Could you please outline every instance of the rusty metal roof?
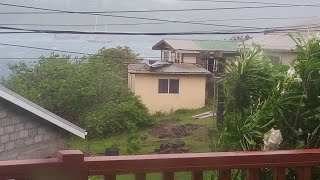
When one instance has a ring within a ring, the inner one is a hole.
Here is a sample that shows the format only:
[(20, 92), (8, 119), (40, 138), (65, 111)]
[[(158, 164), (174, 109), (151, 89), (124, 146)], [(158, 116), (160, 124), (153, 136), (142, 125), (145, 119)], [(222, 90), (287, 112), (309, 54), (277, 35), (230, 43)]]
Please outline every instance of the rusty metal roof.
[(186, 74), (205, 75), (211, 75), (211, 72), (197, 65), (184, 63), (171, 63), (173, 64), (165, 65), (161, 67), (152, 68), (145, 64), (130, 64), (128, 67), (128, 72), (134, 74)]

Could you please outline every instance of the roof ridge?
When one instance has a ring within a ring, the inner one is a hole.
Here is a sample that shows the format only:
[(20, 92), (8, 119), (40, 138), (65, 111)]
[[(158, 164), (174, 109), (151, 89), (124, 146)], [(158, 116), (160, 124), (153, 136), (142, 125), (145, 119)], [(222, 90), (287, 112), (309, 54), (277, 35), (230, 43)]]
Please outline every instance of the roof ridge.
[[(38, 116), (50, 122), (51, 123), (56, 125), (80, 137), (84, 138), (88, 134), (85, 130), (74, 124), (51, 112), (40, 106), (27, 99), (16, 93), (7, 88), (2, 85), (0, 85), (0, 91), (2, 91), (2, 93), (0, 93), (0, 97), (1, 97), (14, 104)], [(63, 126), (63, 125), (67, 125), (68, 127)], [(27, 108), (26, 105), (30, 105)], [(51, 117), (53, 119), (51, 119), (47, 117)], [(59, 122), (57, 122), (53, 121), (55, 120)], [(42, 113), (44, 114), (39, 114)]]
[(229, 42), (240, 42), (238, 41), (228, 40), (224, 40), (210, 39), (186, 39), (172, 38), (164, 38), (161, 40), (178, 40), (193, 41), (214, 41)]

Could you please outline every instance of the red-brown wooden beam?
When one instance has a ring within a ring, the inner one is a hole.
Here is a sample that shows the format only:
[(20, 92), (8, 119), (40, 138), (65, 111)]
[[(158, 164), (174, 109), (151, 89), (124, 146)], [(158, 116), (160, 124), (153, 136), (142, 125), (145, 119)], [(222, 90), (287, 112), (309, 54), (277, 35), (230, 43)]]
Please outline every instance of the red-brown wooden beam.
[(219, 170), (219, 178), (217, 179), (222, 180), (231, 180), (231, 170)]
[(262, 168), (276, 168), (299, 167), (311, 167), (320, 164), (320, 149), (313, 150), (302, 150), (280, 151), (270, 151), (264, 152), (260, 151), (256, 152), (233, 152), (211, 153), (178, 154), (152, 155), (125, 156), (105, 157), (85, 157), (85, 163), (88, 169), (90, 175), (95, 175), (113, 173), (132, 173), (166, 171), (172, 172), (179, 171), (186, 171), (224, 169), (239, 169)]
[(163, 175), (163, 180), (174, 180), (174, 172), (164, 172)]
[(259, 176), (260, 170), (258, 169), (248, 169), (246, 172), (246, 180), (259, 180)]
[(192, 175), (193, 176), (193, 180), (203, 180), (203, 171), (194, 171)]
[(311, 180), (312, 176), (312, 172), (310, 167), (306, 167), (302, 168), (299, 168), (299, 172), (298, 172), (299, 174), (299, 178), (297, 179), (302, 180)]
[(116, 180), (116, 174), (109, 174), (104, 176), (104, 180)]
[(138, 173), (136, 174), (135, 175), (135, 180), (146, 180), (146, 173)]
[(278, 169), (273, 169), (273, 180), (286, 180), (286, 169), (284, 168), (276, 168)]

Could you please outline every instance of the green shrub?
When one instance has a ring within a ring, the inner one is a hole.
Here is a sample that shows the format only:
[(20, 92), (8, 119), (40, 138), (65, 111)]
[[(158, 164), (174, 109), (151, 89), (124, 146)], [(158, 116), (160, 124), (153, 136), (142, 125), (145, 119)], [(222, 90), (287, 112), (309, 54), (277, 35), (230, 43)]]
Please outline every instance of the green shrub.
[(61, 56), (54, 54), (48, 57), (41, 57), (35, 64), (31, 65), (22, 62), (10, 65), (13, 74), (4, 82), (5, 86), (12, 90), (62, 117), (79, 125), (88, 131), (89, 136), (104, 136), (128, 130), (128, 124), (133, 124), (138, 127), (144, 127), (150, 125), (151, 121), (147, 108), (142, 104), (140, 100), (131, 93), (127, 87), (127, 69), (123, 62), (136, 62), (136, 56), (129, 47), (116, 47), (118, 48), (102, 49), (97, 54), (87, 57), (71, 59), (69, 56)]
[(296, 38), (298, 57), (292, 64), (293, 68), (286, 72), (286, 67), (271, 66), (270, 63), (263, 62), (260, 48), (256, 47), (252, 50), (246, 51), (242, 57), (236, 61), (231, 61), (228, 66), (230, 74), (224, 79), (226, 112), (225, 110), (225, 120), (218, 136), (219, 140), (213, 147), (217, 150), (230, 151), (245, 150), (243, 151), (261, 150), (263, 145), (263, 135), (272, 128), (279, 129), (283, 137), (283, 141), (279, 148), (284, 149), (313, 148), (320, 148), (320, 75), (319, 71), (320, 67), (320, 39), (313, 37), (306, 42)]
[(141, 149), (141, 142), (139, 133), (136, 127), (132, 126), (129, 132), (129, 135), (127, 141), (127, 153), (130, 154), (138, 154), (138, 153)]
[(92, 136), (107, 136), (118, 132), (129, 131), (132, 124), (133, 125), (139, 127), (146, 127), (151, 125), (151, 118), (146, 107), (142, 104), (138, 98), (133, 96), (134, 95), (129, 95), (130, 100), (128, 100), (121, 102), (115, 101), (111, 101), (95, 107), (85, 114), (84, 113), (84, 118), (82, 122), (88, 129)]

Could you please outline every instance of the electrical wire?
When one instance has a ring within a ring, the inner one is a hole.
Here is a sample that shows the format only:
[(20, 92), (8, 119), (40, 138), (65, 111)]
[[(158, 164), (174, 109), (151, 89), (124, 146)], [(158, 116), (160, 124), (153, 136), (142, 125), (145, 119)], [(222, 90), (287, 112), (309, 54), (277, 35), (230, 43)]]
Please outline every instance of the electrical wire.
[[(42, 58), (40, 57), (0, 57), (0, 60), (25, 60), (23, 59), (28, 60), (37, 60)], [(148, 59), (152, 59), (152, 58), (156, 59), (160, 59), (162, 57), (137, 57), (136, 60)], [(64, 57), (66, 58), (60, 57), (52, 57), (55, 59), (63, 59), (70, 58), (68, 57)], [(113, 56), (110, 58), (121, 58), (120, 56), (118, 57)], [(50, 58), (48, 57), (43, 57), (46, 58)], [(72, 59), (73, 58), (75, 57), (70, 57)]]
[[(15, 47), (31, 49), (42, 50), (55, 52), (59, 52), (66, 53), (75, 54), (91, 56), (97, 55), (98, 54), (87, 53), (79, 52), (75, 51), (63, 50), (47, 48), (31, 46), (21, 45), (16, 44), (0, 43), (1, 46), (6, 46)], [(152, 58), (159, 58), (161, 57), (151, 56), (145, 56), (143, 57), (137, 57), (137, 59)], [(0, 59), (19, 59), (19, 58), (5, 57), (1, 57)], [(25, 57), (27, 58), (20, 58), (21, 59), (41, 59), (39, 58), (33, 57), (29, 58)], [(114, 58), (120, 58), (122, 57), (116, 56), (109, 56), (107, 57)], [(60, 59), (64, 59), (66, 58), (62, 58)]]
[[(277, 27), (267, 28), (245, 29), (230, 30), (210, 31), (202, 31), (180, 32), (109, 32), (85, 31), (63, 30), (49, 30), (37, 29), (19, 28), (3, 26), (0, 26), (0, 29), (7, 30), (15, 30), (11, 32), (1, 32), (0, 30), (0, 34), (19, 33), (36, 33), (57, 34), (77, 34), (98, 35), (147, 35), (154, 36), (175, 35), (204, 35), (225, 34), (247, 34), (262, 33), (271, 32), (269, 31), (277, 32), (295, 30), (308, 30), (312, 28), (319, 28), (320, 24), (309, 24), (311, 25), (305, 27), (301, 26), (287, 26)], [(317, 25), (315, 26), (310, 26), (312, 25)]]
[[(0, 23), (0, 25), (7, 26), (30, 26), (49, 27), (82, 27), (101, 26), (127, 26), (146, 25), (166, 24), (170, 24), (173, 22), (149, 22), (151, 23), (145, 22), (147, 23), (121, 23), (93, 24), (45, 24), (25, 23)], [(225, 21), (244, 21), (263, 20), (290, 20), (305, 19), (309, 19), (319, 17), (317, 16), (308, 16), (304, 17), (272, 17), (248, 18), (243, 18), (219, 19), (209, 20), (193, 21), (190, 22), (206, 22)]]
[(28, 46), (22, 45), (12, 44), (4, 43), (0, 43), (0, 45), (5, 46), (16, 47), (23, 48), (34, 49), (41, 50), (52, 51), (57, 52), (68, 53), (72, 54), (87, 55), (93, 55), (95, 54), (87, 53), (73, 51), (61, 50), (57, 49), (53, 49), (40, 47)]
[(100, 32), (94, 31), (96, 32), (86, 31), (80, 31), (52, 30), (44, 30), (34, 29), (16, 28), (0, 26), (0, 29), (11, 30), (17, 30), (21, 32), (11, 31), (13, 32), (1, 32), (0, 30), (0, 34), (8, 34), (23, 33), (30, 34), (34, 33), (39, 34), (39, 33), (52, 34), (75, 34), (96, 35), (141, 35), (156, 36), (177, 35), (201, 35), (220, 34), (247, 34), (258, 33), (262, 33), (265, 31), (246, 31), (240, 32), (228, 31), (230, 32), (224, 31), (207, 31), (200, 32), (202, 31), (196, 32)]
[[(226, 7), (206, 8), (197, 8), (177, 9), (163, 9), (143, 10), (123, 10), (103, 11), (68, 11), (61, 10), (61, 12), (56, 11), (54, 12), (5, 12), (1, 12), (0, 14), (24, 14), (22, 15), (29, 14), (51, 14), (70, 13), (74, 13), (79, 14), (83, 13), (85, 14), (102, 13), (100, 14), (109, 13), (144, 13), (165, 12), (184, 12), (189, 11), (187, 12), (194, 11), (201, 11), (226, 10), (247, 9), (252, 9), (271, 8), (275, 8), (302, 7), (320, 7), (320, 4), (284, 4), (274, 3), (270, 3), (268, 4), (273, 4), (275, 5), (257, 6), (248, 6), (230, 7)], [(42, 10), (46, 10), (48, 11), (50, 9), (44, 8), (34, 7), (18, 5), (9, 4), (5, 3), (1, 3), (1, 5), (10, 6), (20, 7), (33, 9)]]
[(266, 2), (250, 1), (244, 1), (228, 0), (180, 0), (178, 1), (185, 2), (189, 2), (187, 1), (194, 2), (205, 2), (222, 3), (231, 3), (248, 4), (254, 4), (271, 5), (280, 5), (278, 6), (285, 5), (297, 5), (299, 4), (283, 3), (270, 2)]
[[(164, 19), (152, 18), (143, 17), (131, 16), (116, 15), (110, 14), (104, 14), (89, 12), (84, 12), (70, 11), (53, 9), (37, 7), (20, 5), (15, 4), (1, 3), (0, 4), (0, 5), (23, 8), (41, 10), (53, 12), (67, 13), (74, 14), (80, 14), (91, 15), (100, 16), (111, 17), (126, 18), (131, 19), (148, 20), (152, 21), (169, 22), (175, 23), (192, 24), (205, 25), (221, 27), (229, 27), (236, 28), (234, 27), (241, 28), (250, 28), (255, 29), (255, 27), (238, 26), (230, 25), (218, 24), (214, 24), (198, 22), (183, 21), (173, 20)], [(311, 6), (313, 7), (317, 6), (316, 4), (314, 5)], [(228, 8), (234, 8), (232, 7), (225, 7)], [(218, 9), (216, 8), (215, 8), (216, 10)]]

